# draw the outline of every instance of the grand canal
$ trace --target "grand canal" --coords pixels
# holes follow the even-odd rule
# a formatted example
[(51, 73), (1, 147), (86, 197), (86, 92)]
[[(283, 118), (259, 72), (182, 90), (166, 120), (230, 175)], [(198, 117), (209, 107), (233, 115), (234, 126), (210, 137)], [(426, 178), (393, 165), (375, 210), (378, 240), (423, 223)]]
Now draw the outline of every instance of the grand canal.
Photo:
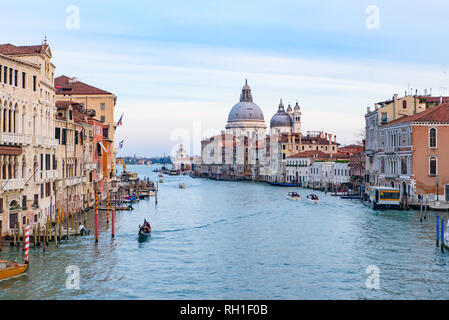
[[(320, 193), (321, 204), (313, 205), (304, 201), (288, 201), (285, 195), (294, 189), (304, 196), (309, 190), (294, 188), (280, 188), (261, 183), (243, 182), (220, 182), (183, 176), (165, 177), (165, 183), (160, 185), (157, 207), (153, 198), (134, 204), (135, 210), (118, 212), (115, 241), (111, 239), (110, 226), (106, 226), (106, 214), (101, 214), (100, 242), (95, 245), (93, 236), (75, 237), (56, 246), (52, 243), (44, 254), (41, 248), (31, 248), (29, 273), (17, 279), (0, 282), (0, 299), (449, 299), (449, 252), (443, 253), (435, 246), (435, 214), (429, 211), (427, 221), (420, 223), (418, 211), (374, 211), (353, 200), (344, 200)], [(380, 289), (368, 290), (365, 284), (368, 275), (365, 269), (372, 264), (380, 270)], [(70, 266), (77, 266), (80, 271), (80, 289), (66, 289), (66, 269)], [(138, 243), (137, 228), (145, 217), (151, 221), (154, 230), (148, 242)], [(3, 247), (0, 259), (23, 260), (23, 252), (19, 249)], [(151, 166), (129, 166), (129, 170), (156, 180)], [(181, 181), (186, 183), (186, 189), (179, 189), (178, 185)], [(91, 216), (87, 228), (93, 229)]]

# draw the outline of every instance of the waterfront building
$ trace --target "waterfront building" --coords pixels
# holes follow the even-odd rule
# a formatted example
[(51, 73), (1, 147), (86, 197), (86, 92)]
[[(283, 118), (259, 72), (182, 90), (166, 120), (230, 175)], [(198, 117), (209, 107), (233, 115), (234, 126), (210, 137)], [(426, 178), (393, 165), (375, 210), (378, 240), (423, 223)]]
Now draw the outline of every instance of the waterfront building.
[(57, 112), (56, 116), (55, 137), (59, 146), (56, 151), (56, 156), (53, 160), (53, 165), (57, 171), (58, 177), (55, 190), (56, 206), (64, 216), (70, 213), (78, 212), (89, 207), (89, 201), (92, 205), (92, 188), (89, 183), (92, 183), (92, 175), (91, 171), (95, 168), (92, 158), (92, 143), (87, 134), (93, 128), (87, 121), (91, 117), (85, 109), (77, 102), (65, 101), (56, 101)]
[(331, 161), (315, 160), (310, 167), (310, 175), (308, 187), (329, 190), (336, 188), (340, 188), (344, 184), (349, 185), (350, 180), (349, 171), (349, 160), (337, 160)]
[(350, 172), (351, 182), (353, 187), (354, 193), (361, 194), (364, 185), (365, 173), (365, 140), (363, 140), (363, 146), (356, 146), (355, 150), (350, 154)]
[(449, 201), (449, 169), (444, 162), (449, 156), (449, 148), (446, 142), (449, 138), (449, 103), (445, 103), (431, 108), (420, 113), (398, 119), (380, 127), (379, 132), (379, 144), (378, 155), (380, 164), (378, 181), (379, 185), (400, 188), (403, 204), (407, 204), (411, 201), (417, 202), (419, 194), (430, 201)]
[(55, 86), (57, 90), (56, 94), (58, 100), (68, 100), (78, 102), (87, 110), (94, 110), (96, 114), (92, 114), (92, 118), (100, 122), (104, 126), (101, 130), (101, 143), (105, 148), (101, 167), (103, 171), (99, 176), (103, 177), (106, 181), (99, 183), (103, 194), (112, 191), (112, 181), (116, 180), (115, 176), (116, 172), (116, 150), (114, 144), (114, 138), (116, 126), (114, 119), (114, 111), (117, 100), (117, 97), (111, 93), (82, 82), (74, 77), (68, 77), (63, 75), (55, 79)]
[(49, 46), (45, 40), (41, 45), (25, 46), (15, 46), (11, 44), (0, 45), (0, 171), (1, 178), (0, 201), (0, 223), (4, 234), (8, 234), (18, 222), (25, 224), (42, 222), (55, 213), (55, 200), (54, 191), (57, 174), (51, 160), (55, 155), (57, 145), (54, 136), (54, 119), (56, 111), (55, 102), (55, 89), (53, 85), (55, 67), (51, 61), (52, 54)]
[[(414, 96), (406, 95), (400, 99), (396, 93), (391, 100), (375, 103), (373, 111), (368, 106), (365, 118), (365, 175), (364, 183), (365, 185), (365, 192), (368, 192), (370, 186), (375, 186), (384, 185), (385, 181), (379, 181), (379, 175), (385, 176), (385, 174), (380, 172), (381, 167), (386, 165), (380, 162), (379, 149), (384, 149), (381, 145), (381, 139), (379, 130), (381, 126), (397, 120), (403, 117), (419, 114), (437, 106), (440, 102), (449, 101), (449, 97), (432, 97), (425, 92), (424, 96), (416, 94)], [(391, 166), (392, 170), (397, 171), (398, 159), (389, 159), (392, 161)], [(384, 141), (391, 135), (385, 136), (386, 132), (382, 129), (383, 143), (388, 143)], [(393, 136), (398, 139), (398, 132), (394, 132)], [(401, 135), (407, 135), (407, 132), (401, 132)], [(386, 161), (384, 156), (382, 161)], [(405, 159), (400, 161), (406, 161)]]
[(241, 180), (250, 180), (276, 182), (286, 182), (287, 178), (286, 162), (289, 156), (303, 151), (316, 150), (335, 155), (338, 151), (338, 144), (334, 135), (322, 132), (307, 132), (306, 136), (301, 133), (302, 111), (297, 101), (293, 109), (290, 105), (286, 111), (281, 98), (277, 111), (271, 118), (269, 131), (267, 132), (263, 114), (259, 106), (253, 102), (251, 90), (246, 81), (240, 96), (240, 101), (230, 111), (226, 128), (220, 135), (204, 139), (202, 142), (201, 165), (197, 166), (195, 174), (206, 177), (212, 177), (218, 179)]
[(193, 157), (189, 157), (189, 156), (186, 150), (184, 149), (182, 144), (180, 144), (180, 148), (179, 149), (176, 153), (176, 157), (172, 157), (172, 161), (173, 169), (176, 170), (185, 171), (189, 171), (192, 169), (193, 161)]
[(287, 182), (313, 188), (323, 188), (332, 186), (339, 187), (344, 184), (349, 184), (350, 182), (349, 158), (350, 156), (344, 153), (339, 153), (333, 154), (315, 150), (311, 150), (298, 153), (287, 158)]

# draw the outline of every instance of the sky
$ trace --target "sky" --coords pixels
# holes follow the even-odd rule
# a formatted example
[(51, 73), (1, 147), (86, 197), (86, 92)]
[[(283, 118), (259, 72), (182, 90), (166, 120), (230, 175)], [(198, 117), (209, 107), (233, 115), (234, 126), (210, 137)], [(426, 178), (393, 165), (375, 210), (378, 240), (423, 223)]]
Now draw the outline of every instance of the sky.
[(241, 1), (222, 0), (208, 1), (146, 1), (138, 0), (116, 1), (43, 1), (9, 1), (2, 4), (1, 43), (28, 45), (40, 44), (46, 35), (52, 51), (57, 75), (67, 75), (115, 94), (118, 98), (115, 113), (116, 120), (123, 114), (123, 126), (117, 129), (115, 142), (124, 141), (124, 146), (117, 155), (157, 156), (173, 153), (181, 141), (191, 154), (200, 154), (200, 140), (224, 130), (229, 112), (238, 99), (246, 78), (251, 88), (254, 101), (262, 108), (267, 126), (282, 97), (285, 105), (300, 102), (303, 131), (322, 131), (335, 134), (339, 143), (346, 145), (357, 141), (364, 126), (364, 115), (368, 107), (390, 98), (396, 93), (402, 96), (408, 90), (423, 92), (432, 88), (432, 95), (449, 95), (449, 69), (448, 64), (449, 2), (432, 0), (384, 1), (377, 0)]

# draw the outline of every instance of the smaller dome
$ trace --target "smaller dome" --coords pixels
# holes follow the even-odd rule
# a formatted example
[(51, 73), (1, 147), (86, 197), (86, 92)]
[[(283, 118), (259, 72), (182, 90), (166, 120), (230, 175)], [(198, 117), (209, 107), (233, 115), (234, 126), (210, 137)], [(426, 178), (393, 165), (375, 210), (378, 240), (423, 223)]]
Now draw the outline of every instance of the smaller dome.
[(292, 109), (289, 103), (287, 110), (287, 113), (291, 113), (292, 111)]
[(283, 103), (282, 102), (282, 98), (277, 113), (272, 116), (270, 123), (270, 128), (283, 127), (292, 127), (293, 123), (291, 118), (289, 114), (285, 112)]

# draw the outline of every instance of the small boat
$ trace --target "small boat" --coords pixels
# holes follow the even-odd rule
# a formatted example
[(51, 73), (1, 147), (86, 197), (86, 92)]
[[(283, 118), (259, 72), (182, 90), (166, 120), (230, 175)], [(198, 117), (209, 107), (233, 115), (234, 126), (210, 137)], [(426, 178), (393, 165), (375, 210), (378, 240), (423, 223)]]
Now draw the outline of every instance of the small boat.
[(184, 189), (185, 188), (185, 184), (183, 183), (179, 183), (179, 188)]
[(320, 202), (320, 201), (318, 197), (319, 196), (313, 195), (309, 195), (306, 197), (309, 202), (313, 204), (319, 204)]
[(27, 271), (28, 265), (29, 264), (24, 264), (14, 263), (2, 260), (0, 260), (0, 281), (4, 280), (9, 279), (23, 275)]
[(145, 232), (141, 230), (139, 230), (139, 234), (138, 234), (140, 239), (147, 239), (151, 234), (151, 229), (149, 232)]
[(340, 196), (341, 199), (361, 199), (361, 196), (357, 195), (346, 195), (344, 196)]
[(291, 200), (300, 200), (302, 199), (300, 195), (295, 192), (289, 192), (288, 195), (289, 195), (288, 199)]
[(164, 183), (164, 179), (160, 179), (159, 181), (160, 183)]
[(162, 178), (163, 176), (162, 172), (161, 174), (158, 175), (159, 178)]
[(268, 184), (275, 186), (290, 187), (294, 187), (295, 185), (296, 184), (288, 183), (284, 183), (272, 182), (268, 182)]
[[(146, 240), (151, 234), (151, 225), (145, 220), (143, 226), (139, 225), (139, 233), (138, 231), (139, 240)], [(147, 226), (148, 228), (148, 229), (144, 227)]]

